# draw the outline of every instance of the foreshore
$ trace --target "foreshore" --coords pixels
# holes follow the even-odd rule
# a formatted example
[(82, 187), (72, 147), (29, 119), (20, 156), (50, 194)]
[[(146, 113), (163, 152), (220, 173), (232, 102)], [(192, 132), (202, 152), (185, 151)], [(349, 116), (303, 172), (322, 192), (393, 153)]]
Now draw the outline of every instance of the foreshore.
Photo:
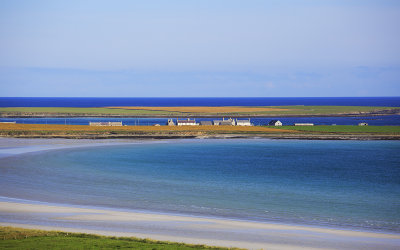
[(257, 139), (261, 138), (279, 140), (400, 140), (400, 135), (374, 135), (340, 134), (333, 135), (311, 134), (281, 135), (281, 134), (227, 134), (201, 135), (162, 135), (164, 134), (156, 135), (152, 134), (148, 135), (126, 135), (123, 134), (119, 135), (25, 135), (11, 136), (3, 135), (4, 138), (21, 138), (38, 139), (64, 139), (99, 140), (103, 139), (112, 140), (112, 139), (119, 140), (127, 139), (138, 140), (153, 140), (158, 139), (162, 140), (175, 139)]
[(235, 247), (254, 249), (397, 249), (400, 245), (400, 235), (392, 233), (367, 232), (306, 226), (277, 224), (215, 218), (196, 217), (183, 215), (165, 214), (80, 207), (73, 206), (40, 204), (16, 202), (8, 202), (0, 201), (1, 225), (17, 227), (97, 234), (111, 236), (130, 236), (157, 240), (216, 246)]

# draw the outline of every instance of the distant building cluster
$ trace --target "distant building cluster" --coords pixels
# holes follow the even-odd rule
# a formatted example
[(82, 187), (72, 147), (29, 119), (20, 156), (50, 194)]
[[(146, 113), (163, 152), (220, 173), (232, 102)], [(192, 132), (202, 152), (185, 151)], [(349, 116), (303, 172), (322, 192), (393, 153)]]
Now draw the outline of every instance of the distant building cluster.
[(198, 126), (198, 125), (205, 126), (213, 126), (211, 125), (218, 126), (253, 126), (253, 125), (250, 121), (250, 119), (243, 120), (235, 119), (230, 118), (228, 119), (223, 118), (222, 120), (204, 121), (200, 121), (198, 124), (195, 120), (195, 119), (192, 120), (189, 118), (181, 120), (177, 119), (177, 120), (176, 124), (172, 119), (168, 119), (167, 125), (170, 126)]
[[(168, 119), (166, 126), (225, 126), (254, 126), (249, 119), (233, 119), (231, 118), (227, 119), (223, 118), (222, 120), (204, 121), (196, 122), (196, 120), (188, 118), (186, 119), (176, 119), (175, 123), (173, 119)], [(120, 122), (89, 122), (89, 126), (123, 126), (122, 121)], [(267, 124), (270, 126), (283, 126), (282, 122), (278, 120), (272, 120)], [(293, 126), (314, 126), (314, 123), (294, 123)], [(368, 126), (368, 123), (363, 122), (358, 124), (358, 126)], [(1, 123), (17, 123), (15, 122), (0, 122)], [(161, 126), (160, 124), (156, 124), (153, 126)], [(335, 123), (331, 125), (336, 125)]]

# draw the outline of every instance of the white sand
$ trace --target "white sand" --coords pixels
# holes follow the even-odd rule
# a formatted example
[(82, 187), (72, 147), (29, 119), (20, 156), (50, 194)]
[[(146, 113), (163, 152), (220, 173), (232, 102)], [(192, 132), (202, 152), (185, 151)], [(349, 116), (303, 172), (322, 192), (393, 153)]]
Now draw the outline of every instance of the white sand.
[(14, 138), (0, 137), (0, 157), (14, 156), (19, 154), (35, 152), (49, 150), (54, 150), (67, 148), (88, 147), (101, 146), (114, 145), (133, 144), (156, 143), (165, 143), (165, 141), (146, 139), (148, 140), (128, 139), (73, 139), (51, 138), (47, 139), (31, 138)]
[(104, 235), (123, 236), (131, 236), (178, 242), (256, 249), (400, 249), (400, 235), (394, 234), (377, 233), (323, 228), (274, 224), (265, 223), (185, 216), (136, 212), (131, 212), (73, 207), (11, 202), (0, 202), (0, 225), (63, 231), (92, 233)]

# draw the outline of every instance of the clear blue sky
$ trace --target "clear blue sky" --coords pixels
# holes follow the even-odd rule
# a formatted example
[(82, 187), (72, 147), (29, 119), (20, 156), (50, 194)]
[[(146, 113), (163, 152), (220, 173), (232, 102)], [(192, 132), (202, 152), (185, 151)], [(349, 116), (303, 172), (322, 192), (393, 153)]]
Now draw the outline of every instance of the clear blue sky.
[(244, 1), (226, 0), (194, 1), (190, 0), (148, 1), (76, 1), (72, 0), (64, 1), (28, 1), (0, 1), (0, 96), (47, 96), (176, 97), (180, 96), (199, 97), (230, 96), (234, 97), (351, 96), (400, 96), (400, 0), (248, 0)]

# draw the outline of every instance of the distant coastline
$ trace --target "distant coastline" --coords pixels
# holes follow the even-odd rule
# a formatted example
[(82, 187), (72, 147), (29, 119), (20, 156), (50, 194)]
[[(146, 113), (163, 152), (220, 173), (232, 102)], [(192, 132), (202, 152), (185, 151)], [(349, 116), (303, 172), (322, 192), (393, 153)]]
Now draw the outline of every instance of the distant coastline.
[(278, 117), (335, 117), (358, 116), (400, 115), (400, 107), (355, 106), (201, 106), (193, 107), (189, 106), (169, 107), (160, 107), (154, 106), (150, 107), (136, 106), (111, 106), (107, 107), (82, 108), (74, 107), (4, 107), (0, 108), (0, 117), (5, 118), (36, 118), (40, 117), (59, 118), (84, 117), (99, 117), (122, 118), (145, 118), (149, 117), (156, 118), (171, 118), (176, 117), (180, 118), (193, 117), (201, 118), (224, 117), (242, 117), (255, 118)]

